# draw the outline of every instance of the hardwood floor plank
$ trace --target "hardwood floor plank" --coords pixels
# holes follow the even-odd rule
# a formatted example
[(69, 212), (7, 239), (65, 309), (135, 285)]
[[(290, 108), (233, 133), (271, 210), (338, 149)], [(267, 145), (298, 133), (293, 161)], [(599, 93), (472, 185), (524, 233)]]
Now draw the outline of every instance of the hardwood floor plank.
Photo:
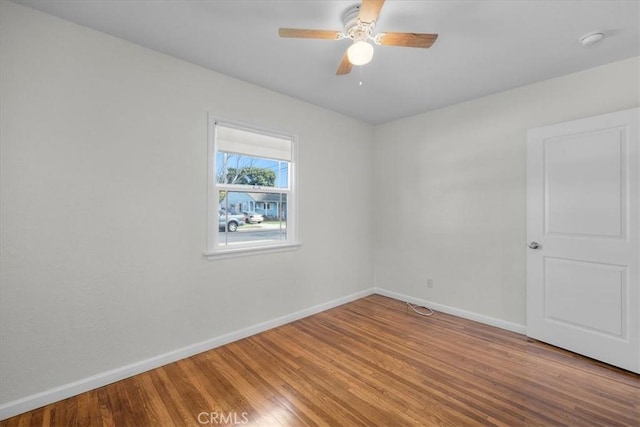
[(364, 401), (350, 391), (350, 382), (346, 381), (344, 374), (334, 369), (324, 370), (319, 368), (315, 363), (302, 364), (299, 369), (295, 371), (295, 382), (291, 380), (286, 381), (289, 383), (304, 383), (312, 393), (321, 394), (321, 399), (326, 408), (325, 412), (329, 412), (331, 407), (337, 407), (340, 412), (348, 414), (347, 419), (337, 421), (342, 424), (346, 423), (359, 425), (360, 424), (371, 424), (374, 420), (370, 417), (382, 417), (382, 412), (377, 408), (373, 408)]
[(79, 412), (81, 421), (79, 425), (86, 426), (97, 426), (101, 425), (100, 405), (98, 399), (97, 390), (92, 390), (86, 393), (86, 399), (79, 399)]
[[(301, 369), (297, 356), (280, 358), (277, 350), (279, 344), (272, 344), (272, 340), (265, 335), (261, 335), (251, 340), (248, 346), (240, 345), (233, 351), (253, 355), (244, 359), (254, 372), (260, 372), (260, 382), (274, 394), (274, 400), (287, 414), (294, 425), (321, 425), (328, 420), (338, 421), (331, 419), (331, 414), (324, 409), (312, 394), (291, 385), (301, 380), (297, 373)], [(265, 365), (264, 360), (271, 360), (269, 364)]]
[[(389, 372), (384, 373), (378, 372), (375, 365), (370, 360), (351, 350), (343, 348), (341, 343), (337, 349), (322, 344), (322, 339), (319, 339), (316, 345), (309, 347), (309, 353), (305, 356), (312, 358), (314, 353), (313, 348), (319, 346), (324, 349), (322, 354), (326, 354), (333, 362), (331, 366), (336, 365), (341, 372), (349, 373), (352, 378), (357, 378), (363, 381), (368, 381), (367, 386), (377, 389), (382, 398), (388, 398), (388, 394), (383, 394), (383, 390), (389, 390), (396, 391), (402, 398), (397, 403), (398, 407), (407, 407), (416, 413), (423, 413), (426, 406), (434, 404), (428, 412), (431, 421), (437, 424), (449, 425), (441, 416), (440, 406), (437, 398), (433, 396), (431, 402), (427, 403), (422, 400), (415, 400), (419, 395), (413, 386), (417, 384), (406, 384), (403, 379), (393, 375)], [(450, 421), (456, 424), (471, 421), (462, 413), (458, 413)], [(309, 329), (304, 329), (301, 324), (296, 326), (306, 333), (309, 333)], [(305, 346), (302, 342), (298, 344), (301, 348)], [(315, 363), (322, 363), (320, 360)]]
[[(397, 384), (392, 383), (393, 378), (387, 375), (380, 375), (367, 369), (363, 373), (363, 367), (367, 368), (363, 361), (355, 359), (348, 363), (342, 360), (332, 358), (337, 369), (344, 375), (349, 374), (350, 390), (354, 393), (361, 393), (362, 395), (377, 396), (376, 400), (369, 399), (369, 404), (377, 408), (384, 408), (386, 412), (384, 419), (392, 418), (395, 422), (379, 423), (383, 424), (399, 424), (403, 418), (412, 419), (428, 419), (432, 423), (439, 425), (454, 425), (445, 421), (437, 405), (430, 410), (425, 411), (427, 404), (422, 399), (417, 399), (418, 395), (413, 387), (401, 387)], [(323, 354), (332, 357), (332, 352), (325, 348)], [(312, 353), (308, 357), (311, 363), (315, 362)], [(387, 408), (396, 408), (391, 411)], [(403, 408), (401, 412), (397, 408)]]
[(611, 426), (640, 427), (640, 379), (637, 375), (528, 338), (518, 334), (441, 313), (428, 318), (417, 315), (402, 302), (377, 295), (373, 295), (350, 303), (92, 391), (0, 422), (0, 427), (27, 426), (186, 426), (247, 424), (261, 426), (467, 426), (479, 425), (512, 426), (536, 425), (551, 426)]
[(71, 424), (66, 412), (66, 401), (64, 400), (59, 402), (52, 404), (51, 415), (51, 424), (54, 426), (72, 425)]
[[(100, 424), (105, 427), (115, 427), (115, 423), (113, 414), (114, 410), (111, 406), (109, 402), (109, 397), (105, 386), (96, 390), (99, 407), (100, 418), (101, 422), (95, 424)], [(82, 396), (80, 394), (79, 398)]]
[(162, 425), (164, 420), (171, 419), (171, 415), (169, 412), (153, 382), (152, 376), (147, 372), (137, 376), (138, 383), (144, 392), (141, 394), (141, 398), (144, 409), (146, 419), (144, 424), (153, 425)]
[(197, 412), (195, 412), (198, 402), (192, 402), (188, 400), (184, 394), (184, 390), (178, 387), (181, 385), (177, 378), (172, 378), (169, 373), (171, 364), (157, 369), (156, 373), (153, 377), (154, 384), (163, 402), (171, 413), (171, 417), (173, 421), (181, 425), (195, 425), (197, 418)]

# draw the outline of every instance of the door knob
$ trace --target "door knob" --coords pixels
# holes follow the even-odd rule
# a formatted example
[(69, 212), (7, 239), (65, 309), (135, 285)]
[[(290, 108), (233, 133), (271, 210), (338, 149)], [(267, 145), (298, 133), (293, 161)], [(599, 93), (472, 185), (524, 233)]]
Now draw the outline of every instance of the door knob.
[(541, 247), (540, 244), (534, 241), (533, 241), (529, 243), (528, 247), (531, 249), (539, 249)]

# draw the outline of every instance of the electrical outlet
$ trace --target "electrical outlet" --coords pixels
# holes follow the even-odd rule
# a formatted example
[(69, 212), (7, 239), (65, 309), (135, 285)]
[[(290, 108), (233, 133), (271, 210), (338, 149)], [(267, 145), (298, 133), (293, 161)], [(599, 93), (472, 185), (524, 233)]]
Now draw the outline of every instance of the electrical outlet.
[(432, 278), (428, 278), (427, 281), (427, 287), (429, 288), (433, 288), (434, 286), (434, 282)]

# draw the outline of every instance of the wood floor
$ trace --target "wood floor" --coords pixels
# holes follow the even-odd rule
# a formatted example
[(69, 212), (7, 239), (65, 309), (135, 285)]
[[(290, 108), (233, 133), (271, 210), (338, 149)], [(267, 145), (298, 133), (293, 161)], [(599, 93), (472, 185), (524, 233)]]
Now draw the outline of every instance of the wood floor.
[(287, 426), (324, 425), (337, 426), (464, 425), (640, 426), (640, 376), (528, 339), (524, 336), (440, 313), (430, 317), (421, 317), (408, 310), (404, 303), (377, 295), (373, 295), (342, 306), (219, 348), (4, 421), (0, 426), (137, 426), (268, 425)]

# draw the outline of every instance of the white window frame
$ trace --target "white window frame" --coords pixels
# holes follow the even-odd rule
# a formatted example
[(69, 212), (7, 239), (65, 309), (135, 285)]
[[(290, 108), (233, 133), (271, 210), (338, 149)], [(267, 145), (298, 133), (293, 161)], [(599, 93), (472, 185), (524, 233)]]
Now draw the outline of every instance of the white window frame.
[[(207, 151), (208, 161), (208, 178), (207, 248), (204, 252), (204, 256), (211, 260), (233, 257), (292, 250), (299, 248), (298, 228), (297, 177), (298, 139), (297, 135), (260, 127), (237, 121), (224, 119), (209, 113), (208, 120), (208, 147)], [(288, 188), (250, 186), (234, 184), (219, 184), (216, 180), (218, 146), (217, 148), (216, 125), (237, 129), (271, 137), (286, 139), (291, 141), (291, 158), (288, 170)], [(265, 193), (283, 193), (287, 195), (287, 226), (286, 240), (262, 242), (253, 242), (239, 243), (232, 246), (227, 246), (220, 245), (219, 220), (219, 199), (218, 194), (220, 190)]]

